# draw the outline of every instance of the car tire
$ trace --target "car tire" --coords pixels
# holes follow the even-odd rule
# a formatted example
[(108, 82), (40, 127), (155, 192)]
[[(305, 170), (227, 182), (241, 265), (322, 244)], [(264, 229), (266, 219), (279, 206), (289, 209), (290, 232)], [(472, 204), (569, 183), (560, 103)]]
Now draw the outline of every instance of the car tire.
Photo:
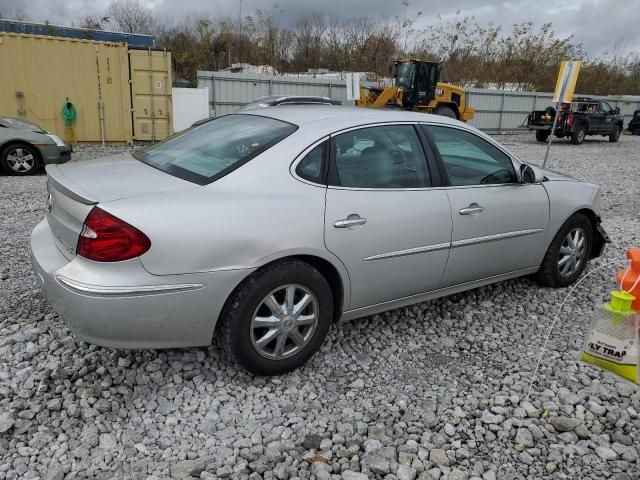
[(547, 142), (550, 132), (543, 130), (536, 130), (536, 140), (539, 142)]
[(451, 108), (445, 105), (441, 105), (436, 107), (433, 111), (434, 114), (454, 119), (458, 119), (456, 112)]
[(582, 144), (586, 136), (587, 131), (585, 127), (584, 126), (580, 126), (572, 133), (571, 138), (571, 144), (578, 145)]
[(39, 155), (35, 147), (20, 143), (15, 143), (4, 146), (0, 152), (0, 169), (9, 175), (22, 176), (37, 173), (39, 166)]
[[(574, 283), (582, 274), (590, 258), (593, 242), (593, 226), (591, 222), (585, 215), (578, 213), (568, 219), (559, 230), (553, 239), (547, 251), (537, 274), (537, 279), (540, 284), (556, 288), (566, 287)], [(571, 257), (576, 260), (575, 268), (567, 268), (572, 262)], [(576, 245), (572, 245), (572, 239), (578, 239)], [(578, 242), (581, 237), (583, 243)]]
[[(253, 374), (264, 376), (280, 375), (292, 371), (306, 362), (321, 346), (333, 322), (333, 293), (325, 277), (313, 266), (298, 260), (286, 260), (268, 266), (255, 272), (236, 289), (227, 301), (220, 319), (219, 337), (228, 359)], [(295, 313), (295, 308), (288, 307), (302, 304), (306, 294), (309, 299), (307, 306)], [(293, 301), (287, 301), (292, 288)], [(276, 318), (275, 309), (279, 312)]]
[(609, 142), (613, 143), (618, 142), (622, 129), (623, 128), (619, 125), (614, 127), (614, 129), (609, 136)]

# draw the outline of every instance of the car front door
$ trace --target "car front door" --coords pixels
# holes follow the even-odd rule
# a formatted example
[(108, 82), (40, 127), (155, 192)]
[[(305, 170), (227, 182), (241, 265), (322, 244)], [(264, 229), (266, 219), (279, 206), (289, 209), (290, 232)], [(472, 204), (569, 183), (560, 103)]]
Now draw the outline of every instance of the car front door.
[(438, 184), (435, 163), (430, 168), (423, 147), (424, 137), (416, 125), (403, 124), (399, 125), (383, 125), (354, 129), (335, 135), (332, 139), (332, 149), (325, 212), (325, 246), (342, 261), (348, 272), (351, 285), (350, 310), (361, 308), (437, 289), (443, 274), (449, 253), (452, 223), (449, 202), (446, 191), (441, 188), (432, 188)]
[(507, 154), (484, 138), (472, 132), (455, 127), (435, 126), (430, 125), (425, 127), (431, 141), (438, 153), (442, 168), (448, 177), (449, 185), (446, 189), (451, 204), (453, 225), (451, 253), (442, 282), (442, 287), (455, 285), (527, 269), (538, 265), (545, 249), (544, 240), (549, 218), (549, 201), (545, 188), (540, 184), (518, 184), (513, 162)]

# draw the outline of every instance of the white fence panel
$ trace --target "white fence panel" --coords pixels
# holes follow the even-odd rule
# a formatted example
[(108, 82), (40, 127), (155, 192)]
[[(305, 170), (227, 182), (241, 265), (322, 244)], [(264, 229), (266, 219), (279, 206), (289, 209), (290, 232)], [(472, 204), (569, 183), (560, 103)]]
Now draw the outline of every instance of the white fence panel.
[(187, 128), (197, 121), (209, 117), (209, 106), (208, 108), (209, 97), (208, 90), (204, 88), (172, 88), (173, 114), (173, 128), (174, 132), (178, 132)]

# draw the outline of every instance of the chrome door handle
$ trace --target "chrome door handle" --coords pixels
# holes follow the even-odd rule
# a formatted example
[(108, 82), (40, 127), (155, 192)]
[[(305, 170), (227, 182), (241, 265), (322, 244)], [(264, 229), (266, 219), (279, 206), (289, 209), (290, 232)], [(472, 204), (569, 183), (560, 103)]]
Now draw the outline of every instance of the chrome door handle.
[(476, 203), (472, 203), (467, 207), (460, 210), (459, 209), (459, 214), (462, 215), (470, 215), (483, 212), (484, 209), (485, 208)]
[(356, 214), (351, 214), (345, 219), (338, 220), (334, 222), (334, 228), (347, 228), (352, 226), (363, 225), (367, 222), (367, 218), (363, 218)]

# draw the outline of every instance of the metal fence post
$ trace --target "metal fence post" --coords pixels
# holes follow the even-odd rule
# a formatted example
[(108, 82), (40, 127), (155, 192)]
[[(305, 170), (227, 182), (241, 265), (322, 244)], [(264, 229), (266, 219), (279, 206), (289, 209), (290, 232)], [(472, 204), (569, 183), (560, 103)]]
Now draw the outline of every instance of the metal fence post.
[(215, 74), (212, 74), (211, 79), (210, 77), (211, 83), (211, 106), (213, 110), (213, 117), (217, 116), (216, 99), (215, 91), (216, 85), (216, 79)]
[(271, 77), (270, 79), (269, 77), (268, 82), (268, 94), (271, 95), (272, 95), (272, 90), (273, 90), (272, 86), (273, 86)]
[(500, 133), (502, 132), (503, 116), (505, 100), (506, 92), (503, 91), (502, 94), (501, 98), (501, 102), (499, 116), (498, 132)]

